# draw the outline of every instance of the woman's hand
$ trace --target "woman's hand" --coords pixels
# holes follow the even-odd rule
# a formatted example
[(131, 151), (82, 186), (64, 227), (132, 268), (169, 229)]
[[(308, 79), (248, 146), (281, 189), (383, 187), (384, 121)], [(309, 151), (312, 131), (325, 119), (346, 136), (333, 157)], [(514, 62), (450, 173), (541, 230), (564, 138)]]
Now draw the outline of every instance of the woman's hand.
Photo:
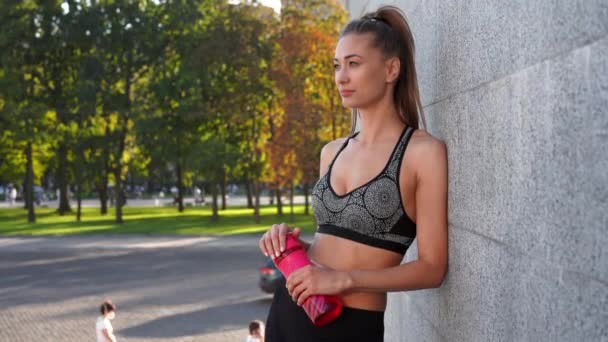
[(317, 294), (324, 294), (328, 295), (341, 293), (349, 289), (352, 281), (348, 272), (337, 271), (317, 265), (309, 265), (293, 272), (287, 280), (286, 285), (288, 292), (294, 301), (300, 306), (309, 296)]
[(302, 229), (298, 228), (291, 229), (288, 225), (284, 223), (280, 224), (274, 224), (271, 229), (264, 234), (261, 238), (259, 242), (259, 246), (261, 250), (266, 256), (271, 256), (272, 260), (273, 259), (279, 256), (285, 249), (286, 241), (286, 237), (289, 232), (298, 240)]

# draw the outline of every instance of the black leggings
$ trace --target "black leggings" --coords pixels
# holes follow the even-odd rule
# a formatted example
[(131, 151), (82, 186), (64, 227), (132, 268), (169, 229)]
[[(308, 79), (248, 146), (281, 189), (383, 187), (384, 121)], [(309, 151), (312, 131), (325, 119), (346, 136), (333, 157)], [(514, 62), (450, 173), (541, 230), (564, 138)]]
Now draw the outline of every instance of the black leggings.
[(353, 342), (357, 341), (366, 342), (382, 342), (384, 333), (384, 312), (344, 307), (339, 317), (334, 321), (323, 326), (317, 327), (310, 320), (303, 309), (295, 303), (289, 295), (285, 286), (279, 286), (275, 293), (266, 323), (265, 342)]

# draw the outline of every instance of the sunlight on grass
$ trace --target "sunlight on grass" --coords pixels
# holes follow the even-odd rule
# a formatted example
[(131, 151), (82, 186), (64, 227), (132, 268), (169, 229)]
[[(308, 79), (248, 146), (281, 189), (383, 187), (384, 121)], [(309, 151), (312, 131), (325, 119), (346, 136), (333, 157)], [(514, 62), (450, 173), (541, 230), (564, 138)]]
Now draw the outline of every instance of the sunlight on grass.
[(183, 213), (179, 213), (175, 207), (124, 207), (123, 212), (123, 224), (116, 224), (114, 208), (109, 210), (107, 215), (101, 215), (98, 208), (83, 208), (81, 222), (76, 222), (75, 212), (60, 217), (53, 208), (36, 208), (36, 223), (32, 224), (27, 223), (27, 214), (25, 210), (13, 208), (0, 210), (0, 234), (9, 235), (60, 235), (83, 234), (170, 234), (194, 235), (207, 234), (217, 235), (250, 234), (266, 231), (272, 224), (285, 222), (291, 226), (300, 227), (305, 231), (313, 232), (315, 227), (313, 216), (304, 214), (304, 205), (296, 205), (294, 209), (293, 221), (289, 205), (284, 207), (284, 216), (278, 216), (276, 207), (267, 206), (260, 208), (261, 223), (256, 225), (253, 215), (253, 209), (242, 207), (229, 208), (219, 212), (219, 218), (216, 222), (212, 220), (212, 210), (207, 207), (186, 208)]

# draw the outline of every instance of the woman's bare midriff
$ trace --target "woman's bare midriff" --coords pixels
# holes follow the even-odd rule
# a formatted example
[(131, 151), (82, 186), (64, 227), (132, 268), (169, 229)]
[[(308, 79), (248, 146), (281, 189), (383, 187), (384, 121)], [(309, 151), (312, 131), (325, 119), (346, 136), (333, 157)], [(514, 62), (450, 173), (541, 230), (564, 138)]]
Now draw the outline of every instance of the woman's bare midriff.
[[(370, 270), (381, 269), (398, 265), (401, 263), (403, 256), (397, 253), (374, 247), (369, 246), (343, 238), (331, 235), (316, 233), (308, 251), (308, 255), (310, 259), (319, 264), (335, 270), (343, 271), (356, 270)], [(385, 292), (362, 292), (350, 291), (340, 295), (344, 305), (348, 307), (377, 311), (384, 311), (386, 307), (387, 296)]]

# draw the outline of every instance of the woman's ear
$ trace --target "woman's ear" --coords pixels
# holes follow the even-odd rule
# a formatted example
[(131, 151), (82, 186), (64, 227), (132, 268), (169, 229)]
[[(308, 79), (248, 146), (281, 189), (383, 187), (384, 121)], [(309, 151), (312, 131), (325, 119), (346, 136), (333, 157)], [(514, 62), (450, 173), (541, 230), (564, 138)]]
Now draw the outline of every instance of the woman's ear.
[(397, 57), (391, 57), (386, 60), (385, 68), (386, 72), (386, 78), (385, 78), (387, 83), (391, 83), (396, 82), (399, 76), (400, 72), (400, 59)]

